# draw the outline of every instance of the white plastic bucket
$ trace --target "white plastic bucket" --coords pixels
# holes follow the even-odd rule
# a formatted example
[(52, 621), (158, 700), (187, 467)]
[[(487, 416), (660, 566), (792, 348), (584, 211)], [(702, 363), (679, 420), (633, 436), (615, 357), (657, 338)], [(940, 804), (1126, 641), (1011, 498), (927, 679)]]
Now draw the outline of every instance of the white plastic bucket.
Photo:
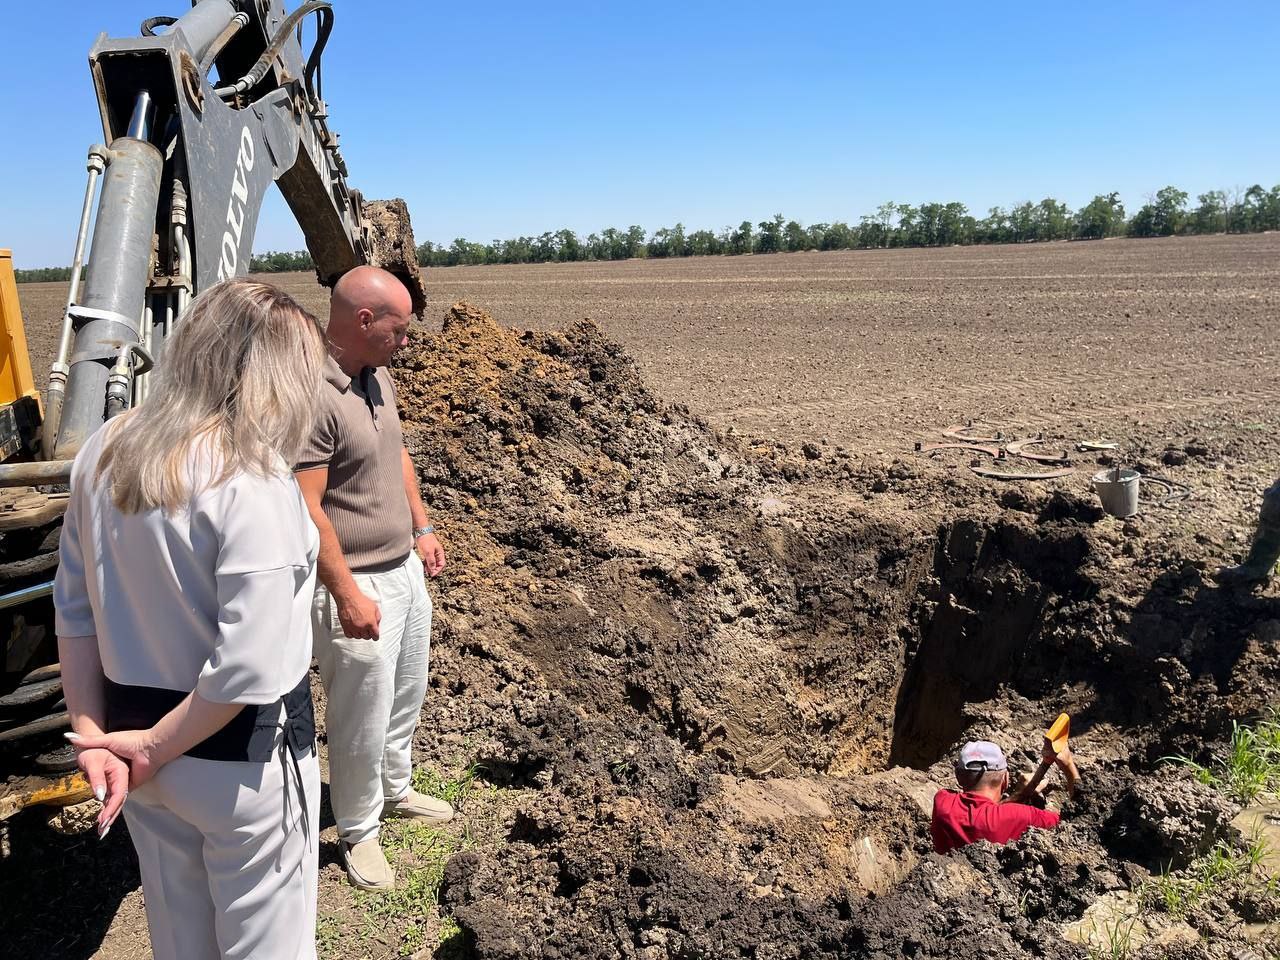
[(1093, 486), (1099, 497), (1106, 513), (1121, 519), (1133, 516), (1138, 512), (1140, 475), (1136, 470), (1126, 469), (1108, 469), (1096, 473), (1092, 479)]

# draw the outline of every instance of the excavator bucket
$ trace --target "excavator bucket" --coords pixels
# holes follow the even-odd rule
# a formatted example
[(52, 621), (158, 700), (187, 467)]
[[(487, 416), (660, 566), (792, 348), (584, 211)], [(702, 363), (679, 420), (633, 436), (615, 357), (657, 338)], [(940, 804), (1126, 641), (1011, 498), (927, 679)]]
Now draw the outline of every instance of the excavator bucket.
[(398, 198), (390, 200), (364, 201), (362, 211), (369, 225), (368, 239), (369, 263), (387, 270), (401, 279), (411, 294), (414, 312), (421, 316), (426, 306), (427, 298), (423, 274), (419, 264), (408, 209), (404, 200)]

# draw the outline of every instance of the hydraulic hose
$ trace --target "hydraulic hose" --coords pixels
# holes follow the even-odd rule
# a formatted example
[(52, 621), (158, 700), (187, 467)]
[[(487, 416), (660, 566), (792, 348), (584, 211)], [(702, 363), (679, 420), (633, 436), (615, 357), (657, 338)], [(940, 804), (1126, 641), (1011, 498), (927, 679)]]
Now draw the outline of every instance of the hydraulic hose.
[(322, 54), (327, 44), (334, 22), (334, 15), (331, 9), (318, 14), (317, 35), (315, 43), (304, 68), (304, 76), (308, 91), (315, 99), (322, 99), (322, 92), (316, 81), (319, 76), (320, 63)]
[(214, 93), (221, 99), (227, 100), (251, 89), (261, 81), (288, 40), (293, 30), (306, 15), (319, 11), (321, 18), (316, 47), (308, 61), (305, 72), (309, 83), (311, 75), (319, 61), (319, 54), (332, 27), (333, 17), (332, 4), (327, 0), (308, 0), (286, 17), (260, 57), (247, 74), (235, 82), (215, 89)]
[(243, 12), (237, 12), (232, 19), (213, 42), (199, 66), (198, 73), (200, 77), (206, 77), (214, 62), (226, 45), (249, 21), (248, 15)]
[(52, 457), (53, 444), (59, 428), (69, 368), (68, 361), (74, 329), (74, 316), (72, 312), (79, 290), (89, 225), (98, 178), (105, 171), (107, 164), (107, 148), (95, 144), (89, 151), (87, 165), (89, 175), (78, 230), (70, 282), (62, 321), (58, 351), (51, 368), (45, 396), (45, 419), (41, 445), (46, 460)]
[(179, 19), (171, 16), (154, 16), (144, 20), (141, 25), (141, 32), (143, 36), (156, 36), (155, 28), (159, 26), (172, 26)]

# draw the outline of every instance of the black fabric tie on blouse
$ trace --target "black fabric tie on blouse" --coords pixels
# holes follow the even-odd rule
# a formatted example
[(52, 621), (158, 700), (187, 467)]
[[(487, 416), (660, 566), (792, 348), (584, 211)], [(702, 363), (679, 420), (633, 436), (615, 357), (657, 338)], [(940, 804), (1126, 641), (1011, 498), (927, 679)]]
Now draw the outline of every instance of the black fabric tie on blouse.
[[(283, 725), (284, 744), (294, 755), (295, 765), (300, 755), (314, 748), (316, 732), (309, 674), (305, 674), (295, 688), (274, 702), (262, 705), (246, 705), (222, 728), (183, 754), (198, 759), (229, 762), (267, 762), (272, 759), (277, 733)], [(187, 693), (155, 687), (120, 684), (105, 677), (105, 723), (107, 732), (149, 729), (187, 697)]]

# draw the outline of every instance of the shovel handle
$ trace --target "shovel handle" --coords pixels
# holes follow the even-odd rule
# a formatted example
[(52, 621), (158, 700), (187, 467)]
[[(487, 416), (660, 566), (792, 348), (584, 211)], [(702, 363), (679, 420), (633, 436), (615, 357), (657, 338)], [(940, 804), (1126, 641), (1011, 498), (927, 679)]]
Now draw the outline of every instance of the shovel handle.
[(1022, 791), (1028, 795), (1033, 794), (1036, 789), (1048, 771), (1053, 765), (1054, 761), (1046, 761), (1042, 759), (1032, 776)]
[(1018, 802), (1024, 802), (1030, 800), (1034, 795), (1037, 787), (1044, 777), (1053, 762), (1042, 760), (1030, 779), (1015, 793), (1000, 801), (1001, 803)]

